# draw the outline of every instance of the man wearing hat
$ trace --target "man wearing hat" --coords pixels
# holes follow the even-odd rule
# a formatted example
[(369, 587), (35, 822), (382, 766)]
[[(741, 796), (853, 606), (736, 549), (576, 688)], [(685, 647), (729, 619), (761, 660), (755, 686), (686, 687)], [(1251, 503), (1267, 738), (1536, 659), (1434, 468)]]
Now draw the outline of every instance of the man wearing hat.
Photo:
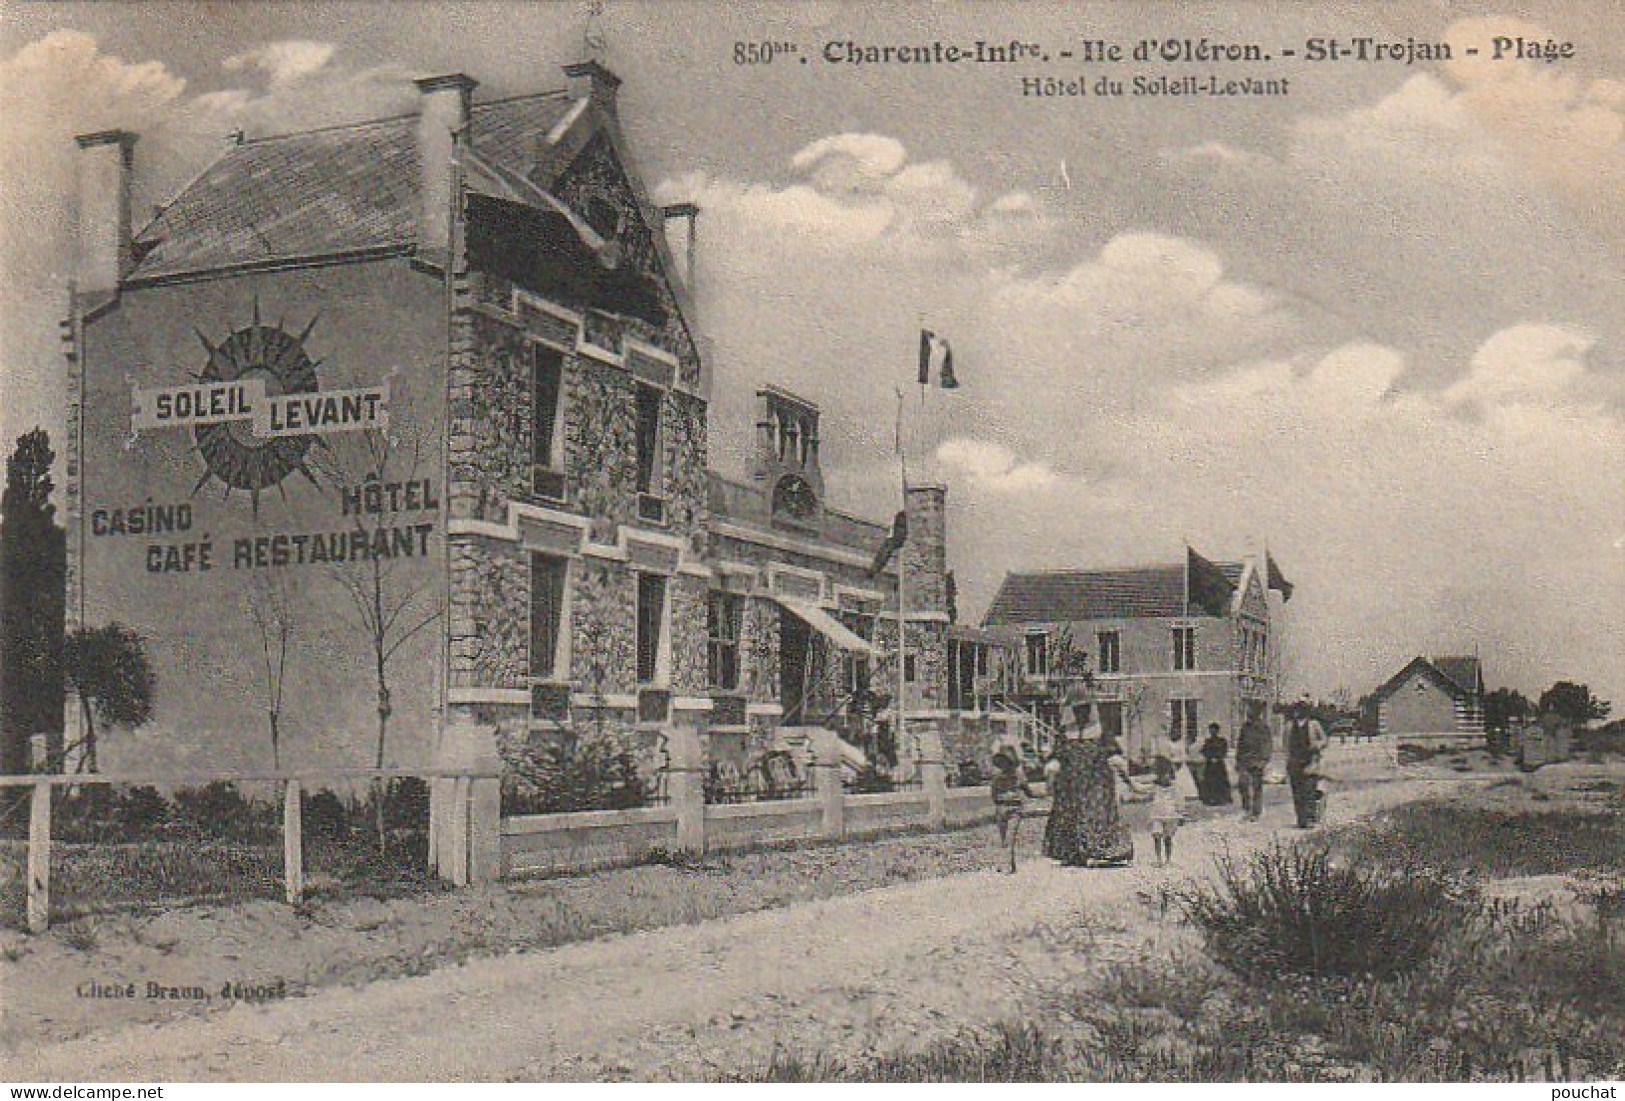
[(1319, 821), (1322, 810), (1318, 778), (1320, 757), (1328, 740), (1322, 725), (1312, 716), (1313, 702), (1305, 692), (1288, 710), (1289, 721), (1286, 734), (1286, 767), (1299, 828), (1310, 829)]

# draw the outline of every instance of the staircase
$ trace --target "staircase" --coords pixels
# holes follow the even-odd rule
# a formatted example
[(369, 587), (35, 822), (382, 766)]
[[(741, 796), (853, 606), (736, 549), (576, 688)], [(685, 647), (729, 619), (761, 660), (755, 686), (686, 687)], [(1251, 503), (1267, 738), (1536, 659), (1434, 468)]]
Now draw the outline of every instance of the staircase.
[(1031, 711), (1006, 701), (995, 701), (990, 704), (990, 713), (1016, 718), (1025, 730), (1023, 740), (1041, 757), (1047, 756), (1061, 736), (1061, 731)]

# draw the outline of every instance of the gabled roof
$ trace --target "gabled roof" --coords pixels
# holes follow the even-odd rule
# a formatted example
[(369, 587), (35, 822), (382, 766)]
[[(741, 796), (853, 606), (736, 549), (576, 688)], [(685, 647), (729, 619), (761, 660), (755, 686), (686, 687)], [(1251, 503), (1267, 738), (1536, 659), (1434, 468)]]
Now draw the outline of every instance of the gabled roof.
[[(1185, 617), (1185, 566), (1173, 565), (1086, 571), (1045, 571), (1007, 574), (984, 619), (985, 627), (1028, 623), (1064, 623), (1103, 619)], [(1244, 570), (1241, 562), (1216, 563), (1233, 586), (1239, 585)]]
[[(169, 204), (135, 238), (137, 265), (129, 278), (140, 280), (319, 256), (404, 248), (415, 241), (419, 179), (416, 114), (253, 140), (232, 146)], [(528, 171), (539, 140), (560, 123), (577, 103), (561, 90), (473, 105), (471, 113), (472, 142), (478, 155), (496, 166), (522, 175)]]
[(1479, 663), (1477, 657), (1452, 657), (1429, 659), (1418, 655), (1375, 691), (1374, 698), (1380, 701), (1390, 696), (1415, 674), (1420, 673), (1454, 698), (1464, 696), (1475, 696), (1480, 692)]
[(1480, 660), (1475, 656), (1436, 656), (1431, 659), (1431, 663), (1438, 672), (1455, 685), (1465, 694), (1475, 695), (1482, 691), (1482, 676)]

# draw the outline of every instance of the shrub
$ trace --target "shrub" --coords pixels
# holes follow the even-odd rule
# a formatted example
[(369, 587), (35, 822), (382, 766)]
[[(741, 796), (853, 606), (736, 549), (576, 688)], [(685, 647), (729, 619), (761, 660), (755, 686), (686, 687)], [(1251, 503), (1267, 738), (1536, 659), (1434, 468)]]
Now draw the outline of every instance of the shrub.
[(895, 790), (895, 782), (889, 773), (871, 763), (865, 765), (857, 771), (849, 786), (849, 790), (855, 794), (865, 794), (886, 793)]
[(321, 790), (305, 798), (301, 810), (302, 829), (306, 835), (341, 842), (347, 840), (351, 831), (348, 813), (343, 803), (336, 794), (328, 790)]
[(417, 830), (426, 828), (429, 814), (430, 798), (428, 783), (419, 776), (392, 777), (385, 790), (385, 816), (386, 828), (393, 830)]
[(119, 818), (118, 796), (111, 786), (104, 784), (89, 784), (79, 787), (59, 790), (60, 794), (53, 810), (53, 837), (70, 842), (103, 842), (123, 839), (123, 825)]
[(988, 781), (980, 764), (973, 758), (960, 761), (951, 782), (953, 786), (962, 787), (969, 787), (980, 786)]
[(1255, 853), (1241, 865), (1226, 855), (1218, 859), (1219, 883), (1190, 885), (1175, 894), (1185, 917), (1198, 927), (1214, 956), (1239, 974), (1271, 976), (1284, 972), (1313, 976), (1391, 976), (1411, 971), (1427, 959), (1441, 939), (1460, 930), (1472, 920), (1475, 898), (1471, 890), (1450, 879), (1432, 872), (1401, 872), (1333, 863), (1328, 845), (1276, 844)]
[(237, 840), (263, 840), (279, 832), (275, 808), (268, 803), (257, 803), (246, 798), (232, 781), (213, 781), (201, 787), (178, 788), (173, 797), (174, 817), (179, 823), (207, 836)]
[(149, 837), (160, 832), (170, 816), (171, 810), (170, 803), (152, 786), (134, 786), (123, 795), (118, 804), (118, 814), (127, 836)]
[(612, 737), (566, 737), (508, 752), (502, 794), (504, 814), (544, 814), (594, 810), (628, 809), (647, 805), (652, 794), (639, 771), (635, 754), (627, 747)]

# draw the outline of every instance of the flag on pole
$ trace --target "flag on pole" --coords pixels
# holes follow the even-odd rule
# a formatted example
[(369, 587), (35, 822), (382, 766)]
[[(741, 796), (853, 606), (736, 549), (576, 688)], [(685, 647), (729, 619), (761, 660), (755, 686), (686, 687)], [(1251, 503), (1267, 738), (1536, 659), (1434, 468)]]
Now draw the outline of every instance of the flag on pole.
[(1205, 615), (1221, 617), (1228, 613), (1234, 589), (1231, 583), (1220, 568), (1187, 545), (1187, 614), (1193, 614), (1190, 609), (1195, 608)]
[(895, 553), (905, 545), (908, 534), (908, 525), (906, 511), (899, 511), (895, 515), (891, 531), (876, 553), (870, 569), (870, 576), (880, 575)]
[(1290, 600), (1295, 586), (1285, 578), (1272, 556), (1266, 551), (1267, 583), (1267, 588), (1280, 592), (1284, 603)]
[(942, 389), (955, 389), (958, 385), (954, 372), (952, 350), (948, 340), (930, 330), (922, 329), (920, 338), (918, 380), (921, 387), (930, 384), (934, 372), (937, 378)]

